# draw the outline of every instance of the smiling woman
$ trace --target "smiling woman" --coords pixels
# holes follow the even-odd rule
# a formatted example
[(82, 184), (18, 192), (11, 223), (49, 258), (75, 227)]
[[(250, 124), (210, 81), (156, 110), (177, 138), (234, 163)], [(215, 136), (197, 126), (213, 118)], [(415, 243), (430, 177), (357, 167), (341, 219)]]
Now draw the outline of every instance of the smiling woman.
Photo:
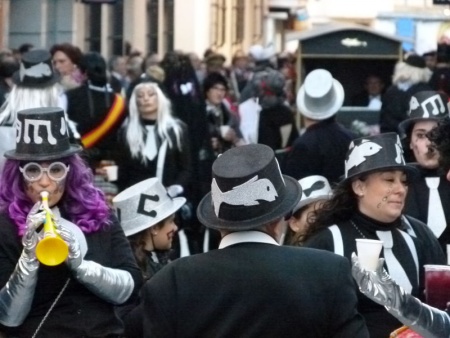
[[(393, 132), (354, 140), (350, 145), (345, 162), (345, 177), (334, 189), (332, 198), (324, 203), (320, 208), (313, 212), (312, 223), (306, 236), (305, 246), (332, 251), (351, 259), (352, 252), (356, 252), (356, 238), (383, 240), (383, 248), (381, 256), (385, 258), (385, 267), (406, 291), (419, 298), (423, 298), (423, 277), (425, 264), (445, 264), (445, 257), (436, 239), (426, 225), (419, 221), (402, 213), (409, 184), (417, 175), (415, 168), (405, 163), (399, 136)], [(402, 324), (389, 314), (385, 309), (360, 293), (359, 298), (359, 311), (365, 318), (371, 337), (388, 337), (388, 335)]]

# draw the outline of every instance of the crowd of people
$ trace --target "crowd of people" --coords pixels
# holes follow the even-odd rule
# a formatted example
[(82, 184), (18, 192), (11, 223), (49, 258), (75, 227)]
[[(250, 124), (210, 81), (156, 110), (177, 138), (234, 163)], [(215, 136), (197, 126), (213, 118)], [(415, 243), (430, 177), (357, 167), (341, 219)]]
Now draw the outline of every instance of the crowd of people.
[[(351, 103), (380, 110), (380, 133), (361, 136), (339, 124), (336, 117), (346, 100), (344, 86), (327, 69), (310, 70), (296, 92), (295, 61), (291, 54), (277, 53), (272, 45), (253, 45), (248, 52), (237, 51), (227, 67), (225, 56), (208, 49), (201, 59), (197, 54), (171, 51), (161, 58), (155, 53), (105, 57), (96, 52), (85, 52), (66, 42), (45, 49), (26, 44), (16, 53), (0, 52), (0, 135), (2, 139), (0, 169), (0, 337), (353, 337), (385, 338), (404, 324), (427, 337), (450, 337), (450, 319), (444, 311), (425, 305), (424, 264), (447, 265), (450, 214), (449, 87), (434, 78), (445, 79), (444, 67), (430, 68), (421, 55), (409, 54), (396, 64), (390, 84), (371, 73), (363, 89), (371, 95), (355, 95)], [(355, 240), (360, 238), (384, 241), (377, 271), (368, 271), (359, 264)], [(44, 242), (55, 238), (63, 241), (64, 261), (51, 264), (40, 257)], [(450, 63), (450, 49), (438, 45), (438, 62)]]

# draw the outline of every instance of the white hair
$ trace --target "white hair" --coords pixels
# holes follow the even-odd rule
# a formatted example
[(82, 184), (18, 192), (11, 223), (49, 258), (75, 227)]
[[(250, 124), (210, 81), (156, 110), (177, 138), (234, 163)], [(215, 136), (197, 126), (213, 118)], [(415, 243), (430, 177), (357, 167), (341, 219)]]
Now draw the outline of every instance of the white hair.
[(17, 117), (17, 112), (25, 109), (45, 107), (59, 107), (59, 98), (62, 90), (59, 84), (56, 84), (45, 88), (31, 88), (14, 85), (6, 100), (0, 109), (0, 125), (12, 125)]
[(427, 83), (431, 77), (432, 73), (428, 68), (420, 68), (409, 65), (405, 62), (398, 62), (395, 66), (392, 82), (396, 84), (404, 82), (410, 83), (411, 85), (423, 82)]
[[(142, 156), (145, 145), (145, 129), (142, 123), (136, 101), (136, 94), (138, 90), (145, 88), (154, 90), (157, 96), (157, 118), (156, 122), (157, 132), (159, 136), (162, 140), (167, 140), (170, 148), (176, 147), (181, 151), (181, 136), (182, 130), (180, 124), (172, 115), (171, 108), (171, 104), (168, 98), (163, 93), (156, 83), (145, 82), (137, 85), (134, 89), (129, 102), (129, 117), (126, 126), (126, 140), (129, 146), (133, 158), (137, 158), (141, 157), (144, 164), (147, 162), (146, 156)], [(173, 130), (176, 137), (176, 145), (174, 145), (168, 131)]]

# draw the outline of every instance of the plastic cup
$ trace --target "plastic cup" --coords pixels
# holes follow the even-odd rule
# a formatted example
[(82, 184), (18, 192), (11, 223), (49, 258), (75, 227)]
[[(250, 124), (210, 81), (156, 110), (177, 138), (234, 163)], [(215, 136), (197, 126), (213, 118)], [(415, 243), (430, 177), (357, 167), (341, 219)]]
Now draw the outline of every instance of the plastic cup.
[(220, 125), (220, 129), (221, 137), (224, 138), (225, 138), (227, 134), (231, 127), (228, 125), (222, 125), (221, 127)]
[(104, 170), (105, 168), (108, 181), (113, 182), (111, 181), (116, 181), (118, 178), (118, 166), (116, 165), (111, 165), (109, 166), (104, 166), (103, 168)]
[(431, 306), (435, 307), (442, 310), (445, 310), (450, 299), (450, 266), (442, 265), (424, 265), (425, 271), (425, 285), (426, 303)]
[(382, 248), (383, 242), (379, 240), (365, 239), (358, 238), (356, 241), (357, 252), (360, 265), (369, 271), (375, 271), (377, 267), (378, 263), (379, 256)]

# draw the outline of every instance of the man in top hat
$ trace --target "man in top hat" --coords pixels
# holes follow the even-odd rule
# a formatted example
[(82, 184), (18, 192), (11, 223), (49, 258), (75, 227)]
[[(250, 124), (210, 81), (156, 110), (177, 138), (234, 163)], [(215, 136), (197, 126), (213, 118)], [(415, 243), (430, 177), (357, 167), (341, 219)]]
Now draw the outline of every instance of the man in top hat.
[(281, 174), (274, 152), (267, 145), (253, 144), (229, 149), (217, 159), (212, 166), (213, 178), (210, 191), (200, 203), (197, 210), (198, 219), (206, 226), (220, 231), (222, 239), (218, 250), (179, 259), (166, 266), (145, 285), (143, 291), (144, 321), (144, 337), (303, 337), (368, 337), (365, 324), (356, 310), (356, 294), (350, 274), (348, 261), (339, 256), (320, 251), (279, 245), (287, 226), (285, 218), (298, 202), (301, 195), (301, 187), (293, 178)]
[(308, 74), (297, 94), (297, 107), (303, 118), (306, 131), (296, 139), (293, 145), (292, 150), (288, 155), (285, 173), (299, 179), (313, 175), (320, 175), (326, 177), (331, 184), (337, 182), (344, 173), (344, 168), (339, 164), (344, 162), (349, 144), (356, 136), (336, 122), (335, 117), (338, 111), (342, 107), (344, 100), (344, 90), (340, 82), (333, 78), (331, 73), (323, 69), (317, 69)]
[(450, 244), (450, 230), (447, 226), (450, 222), (450, 209), (443, 207), (450, 205), (450, 184), (440, 172), (438, 166), (439, 154), (425, 135), (438, 125), (438, 121), (449, 115), (448, 97), (435, 91), (423, 91), (415, 94), (411, 97), (408, 118), (399, 124), (399, 132), (404, 136), (413, 154), (413, 158), (421, 177), (410, 183), (405, 208), (405, 213), (418, 219), (427, 224), (439, 240), (442, 247), (446, 252), (446, 244)]

